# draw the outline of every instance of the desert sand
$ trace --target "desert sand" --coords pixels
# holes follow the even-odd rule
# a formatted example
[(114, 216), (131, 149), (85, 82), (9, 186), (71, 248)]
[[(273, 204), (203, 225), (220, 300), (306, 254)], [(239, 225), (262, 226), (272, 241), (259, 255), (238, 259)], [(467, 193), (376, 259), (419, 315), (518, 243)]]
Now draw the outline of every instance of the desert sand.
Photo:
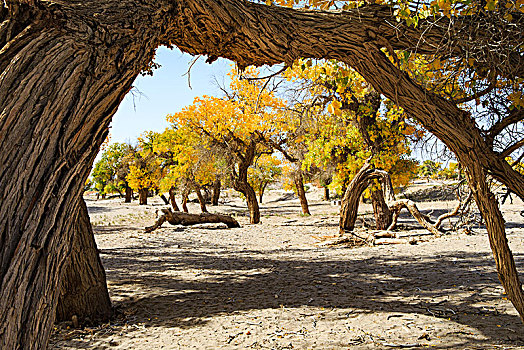
[[(472, 234), (452, 233), (436, 239), (405, 214), (401, 217), (402, 237), (415, 236), (419, 244), (407, 244), (353, 247), (319, 247), (320, 238), (338, 233), (339, 206), (320, 199), (319, 190), (308, 194), (312, 216), (300, 216), (300, 205), (291, 193), (273, 189), (262, 204), (262, 224), (249, 226), (245, 203), (231, 191), (224, 191), (219, 207), (209, 207), (210, 211), (236, 215), (242, 228), (223, 229), (216, 225), (185, 227), (166, 224), (156, 232), (144, 233), (144, 227), (153, 223), (159, 209), (165, 207), (159, 198), (151, 198), (148, 206), (123, 203), (122, 199), (97, 200), (86, 198), (98, 245), (107, 274), (108, 284), (116, 315), (109, 324), (73, 330), (67, 323), (57, 326), (49, 349), (393, 349), (397, 348), (466, 349), (524, 349), (524, 327), (504, 293), (497, 276), (486, 233), (482, 227), (475, 227)], [(522, 277), (524, 269), (524, 219), (518, 214), (524, 207), (520, 200), (502, 205), (507, 223), (507, 235)], [(420, 208), (437, 214), (453, 208), (457, 202), (422, 202)], [(361, 217), (371, 218), (371, 205), (363, 204), (360, 208)], [(199, 213), (198, 204), (190, 203), (190, 212)]]

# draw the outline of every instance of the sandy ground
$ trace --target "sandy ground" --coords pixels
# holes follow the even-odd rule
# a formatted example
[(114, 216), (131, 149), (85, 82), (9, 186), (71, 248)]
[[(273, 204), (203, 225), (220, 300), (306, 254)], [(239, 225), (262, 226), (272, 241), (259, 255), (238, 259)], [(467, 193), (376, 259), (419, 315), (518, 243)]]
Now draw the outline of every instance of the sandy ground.
[[(94, 201), (88, 198), (87, 202), (107, 276), (111, 297), (118, 314), (110, 324), (73, 330), (62, 324), (53, 336), (50, 349), (389, 349), (402, 348), (465, 349), (524, 349), (524, 328), (511, 304), (506, 299), (497, 277), (485, 231), (479, 228), (471, 235), (454, 233), (435, 239), (422, 230), (405, 214), (400, 221), (410, 229), (402, 232), (402, 236), (416, 236), (420, 243), (356, 248), (345, 247), (327, 248), (318, 246), (318, 237), (334, 235), (337, 231), (339, 207), (320, 200), (317, 193), (310, 194), (312, 217), (300, 216), (298, 201), (282, 191), (273, 191), (262, 206), (262, 224), (249, 226), (244, 203), (231, 192), (225, 193), (220, 207), (210, 207), (210, 211), (235, 214), (243, 227), (236, 229), (220, 229), (203, 226), (190, 228), (170, 225), (149, 234), (144, 233), (143, 227), (154, 222), (156, 211), (162, 207), (160, 199), (153, 199), (148, 207), (122, 203), (120, 199)], [(520, 271), (524, 271), (524, 219), (518, 215), (524, 204), (516, 199), (513, 204), (505, 204), (503, 208), (508, 224), (508, 238)], [(422, 203), (421, 208), (439, 213), (454, 206), (453, 202)], [(370, 205), (362, 205), (360, 212), (370, 216)], [(192, 203), (189, 211), (198, 212), (198, 206)]]

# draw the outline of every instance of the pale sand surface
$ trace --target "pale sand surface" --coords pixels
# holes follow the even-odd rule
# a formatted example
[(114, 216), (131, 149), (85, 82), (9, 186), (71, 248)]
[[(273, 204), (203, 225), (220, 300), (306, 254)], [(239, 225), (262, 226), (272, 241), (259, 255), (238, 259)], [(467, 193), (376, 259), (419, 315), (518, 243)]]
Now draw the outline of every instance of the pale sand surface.
[[(262, 206), (262, 224), (249, 226), (245, 205), (239, 198), (223, 196), (223, 203), (217, 207), (208, 207), (211, 212), (235, 213), (242, 227), (237, 229), (217, 229), (168, 225), (152, 233), (144, 234), (143, 227), (154, 223), (156, 210), (163, 207), (159, 198), (150, 199), (151, 205), (124, 204), (121, 199), (100, 200), (86, 199), (108, 280), (112, 301), (119, 314), (107, 325), (76, 330), (61, 328), (53, 336), (50, 349), (393, 349), (397, 348), (468, 349), (524, 349), (524, 328), (511, 304), (507, 301), (497, 277), (486, 234), (481, 228), (468, 235), (455, 233), (436, 239), (419, 229), (405, 230), (403, 236), (415, 235), (420, 242), (416, 245), (407, 244), (369, 247), (318, 247), (316, 237), (337, 234), (339, 207), (319, 200), (319, 192), (309, 193), (312, 217), (301, 217), (298, 200), (281, 191), (273, 191)], [(524, 269), (524, 219), (518, 213), (524, 206), (518, 199), (502, 207), (508, 224), (508, 238), (522, 276)], [(454, 202), (421, 203), (420, 208), (438, 213), (454, 208)], [(360, 212), (369, 216), (372, 208), (367, 204), (361, 206)], [(415, 227), (415, 223), (405, 214), (400, 222)], [(190, 203), (190, 211), (198, 213), (198, 205)]]

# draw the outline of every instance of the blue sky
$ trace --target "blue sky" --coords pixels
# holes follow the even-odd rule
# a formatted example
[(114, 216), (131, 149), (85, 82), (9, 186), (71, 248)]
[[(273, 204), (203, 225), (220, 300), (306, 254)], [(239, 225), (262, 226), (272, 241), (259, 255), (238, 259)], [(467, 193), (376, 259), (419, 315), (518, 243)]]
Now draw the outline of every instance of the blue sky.
[(135, 143), (138, 136), (146, 130), (163, 131), (168, 125), (165, 118), (167, 114), (171, 114), (180, 111), (183, 107), (192, 103), (194, 98), (205, 94), (218, 96), (222, 94), (214, 82), (215, 78), (222, 82), (231, 67), (231, 62), (223, 59), (218, 60), (212, 64), (205, 63), (205, 57), (201, 57), (192, 67), (190, 73), (191, 89), (189, 86), (187, 72), (194, 57), (183, 53), (177, 49), (171, 50), (162, 47), (158, 49), (155, 61), (163, 67), (154, 71), (154, 76), (139, 76), (133, 85), (137, 88), (134, 93), (130, 93), (125, 97), (113, 119), (110, 132), (112, 142), (128, 142)]

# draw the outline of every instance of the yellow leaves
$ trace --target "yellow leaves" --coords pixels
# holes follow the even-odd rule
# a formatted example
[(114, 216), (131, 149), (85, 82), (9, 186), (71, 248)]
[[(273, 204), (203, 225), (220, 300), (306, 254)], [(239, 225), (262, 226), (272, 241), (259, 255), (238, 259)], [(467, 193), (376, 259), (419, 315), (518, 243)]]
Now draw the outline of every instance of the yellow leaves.
[(498, 1), (499, 0), (488, 0), (485, 5), (484, 9), (488, 11), (494, 11), (496, 8)]
[(507, 96), (508, 100), (510, 100), (513, 104), (515, 106), (520, 108), (524, 108), (524, 95), (522, 91), (514, 91)]
[(155, 187), (159, 179), (159, 175), (158, 171), (152, 171), (145, 168), (134, 165), (131, 165), (129, 173), (126, 178), (130, 187), (134, 190), (147, 189)]
[(434, 58), (436, 59), (432, 62), (431, 67), (432, 65), (432, 69), (442, 69), (442, 63), (440, 59), (438, 58)]
[(341, 116), (342, 115), (341, 106), (342, 108), (342, 103), (337, 100), (333, 100), (328, 106), (328, 112), (337, 116)]

